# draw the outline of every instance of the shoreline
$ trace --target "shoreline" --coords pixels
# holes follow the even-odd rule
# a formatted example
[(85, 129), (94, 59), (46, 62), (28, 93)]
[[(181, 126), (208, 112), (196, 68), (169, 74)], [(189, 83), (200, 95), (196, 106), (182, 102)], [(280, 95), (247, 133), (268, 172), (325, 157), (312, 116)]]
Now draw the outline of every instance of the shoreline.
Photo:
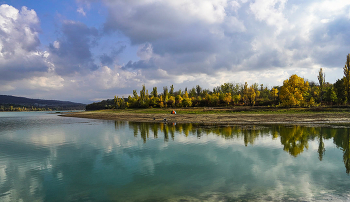
[(148, 113), (117, 112), (116, 112), (87, 111), (81, 112), (65, 113), (59, 116), (94, 119), (113, 120), (119, 121), (140, 122), (160, 123), (165, 122), (164, 119), (169, 123), (194, 123), (208, 125), (252, 125), (275, 124), (309, 125), (318, 124), (350, 124), (350, 113), (342, 112), (344, 113), (326, 113), (322, 112), (312, 113), (293, 113), (271, 114), (258, 113), (254, 114), (233, 113), (213, 114), (182, 114)]

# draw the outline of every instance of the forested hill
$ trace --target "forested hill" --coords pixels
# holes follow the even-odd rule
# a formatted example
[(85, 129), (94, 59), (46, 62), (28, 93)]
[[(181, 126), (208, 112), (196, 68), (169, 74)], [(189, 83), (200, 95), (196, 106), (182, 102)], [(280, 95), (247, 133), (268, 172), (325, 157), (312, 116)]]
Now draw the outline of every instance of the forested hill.
[(12, 96), (8, 95), (0, 95), (0, 105), (2, 105), (2, 107), (10, 106), (17, 107), (22, 106), (20, 107), (38, 108), (42, 108), (56, 110), (66, 110), (64, 109), (71, 110), (75, 109), (77, 110), (81, 110), (85, 109), (85, 104), (71, 102), (69, 101), (48, 100), (38, 99), (33, 99), (29, 98)]

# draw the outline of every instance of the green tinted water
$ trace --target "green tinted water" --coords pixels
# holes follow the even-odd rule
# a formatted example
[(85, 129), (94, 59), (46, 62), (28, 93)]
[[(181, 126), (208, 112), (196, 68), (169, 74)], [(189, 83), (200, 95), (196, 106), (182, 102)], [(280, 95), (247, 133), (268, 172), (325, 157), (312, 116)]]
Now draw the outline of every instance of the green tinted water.
[(350, 199), (350, 175), (350, 128), (346, 126), (334, 126), (326, 125), (314, 127), (298, 126), (253, 126), (207, 127), (190, 124), (159, 124), (135, 123), (95, 120), (62, 117), (44, 112), (20, 112), (18, 113), (0, 113), (0, 201), (238, 201), (292, 201), (335, 200), (345, 201)]

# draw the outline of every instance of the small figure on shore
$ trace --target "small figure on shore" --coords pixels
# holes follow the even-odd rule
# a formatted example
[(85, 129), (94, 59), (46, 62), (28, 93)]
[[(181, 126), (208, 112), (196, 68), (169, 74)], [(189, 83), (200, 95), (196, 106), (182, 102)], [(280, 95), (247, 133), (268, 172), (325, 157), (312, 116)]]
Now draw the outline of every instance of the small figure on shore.
[(176, 114), (176, 111), (173, 110), (171, 113), (172, 114)]

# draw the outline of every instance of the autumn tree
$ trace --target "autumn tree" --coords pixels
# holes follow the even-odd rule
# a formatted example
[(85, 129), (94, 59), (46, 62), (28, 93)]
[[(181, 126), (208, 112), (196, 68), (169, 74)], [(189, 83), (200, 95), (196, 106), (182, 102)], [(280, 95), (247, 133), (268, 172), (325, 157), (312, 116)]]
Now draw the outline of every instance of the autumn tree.
[(272, 88), (270, 92), (271, 97), (275, 100), (273, 101), (276, 101), (276, 99), (278, 96), (278, 89), (276, 88)]
[(228, 106), (232, 100), (232, 98), (231, 93), (225, 93), (224, 95), (223, 102), (224, 102), (226, 106)]
[(249, 100), (249, 93), (248, 84), (246, 81), (242, 90), (243, 92), (243, 100), (245, 105), (247, 105)]
[(181, 107), (182, 106), (182, 102), (183, 98), (182, 99), (181, 94), (177, 94), (179, 95), (176, 95), (175, 100), (175, 104), (177, 107)]
[(304, 81), (304, 79), (294, 74), (288, 79), (284, 80), (283, 85), (281, 88), (279, 96), (283, 106), (287, 106), (291, 107), (292, 106), (300, 106), (305, 103), (304, 102), (304, 98), (309, 88), (309, 83)]
[(119, 100), (120, 99), (116, 96), (114, 96), (114, 101), (113, 99), (114, 103), (114, 108), (118, 109), (120, 105)]
[(255, 105), (255, 101), (257, 96), (257, 93), (255, 92), (259, 92), (255, 89), (257, 89), (255, 84), (251, 85), (248, 89), (248, 99), (249, 97), (250, 104), (254, 106)]

